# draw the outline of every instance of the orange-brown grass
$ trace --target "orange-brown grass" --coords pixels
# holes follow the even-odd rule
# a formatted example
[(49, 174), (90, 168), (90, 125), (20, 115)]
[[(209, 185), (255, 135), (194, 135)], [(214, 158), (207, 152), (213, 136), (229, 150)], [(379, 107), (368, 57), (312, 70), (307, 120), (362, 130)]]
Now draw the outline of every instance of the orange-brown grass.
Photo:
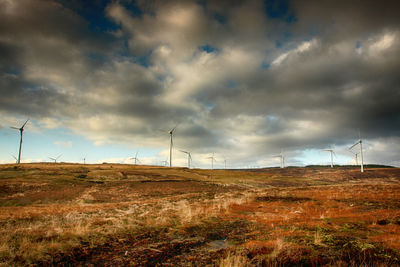
[(75, 164), (23, 164), (15, 169), (13, 165), (0, 165), (0, 265), (55, 264), (71, 265), (90, 264), (127, 265), (154, 265), (161, 263), (172, 265), (266, 266), (299, 265), (387, 265), (400, 264), (399, 250), (400, 246), (400, 173), (398, 169), (384, 169), (368, 170), (364, 175), (353, 169), (329, 169), (307, 168), (270, 169), (251, 171), (207, 170), (114, 164), (82, 165)]

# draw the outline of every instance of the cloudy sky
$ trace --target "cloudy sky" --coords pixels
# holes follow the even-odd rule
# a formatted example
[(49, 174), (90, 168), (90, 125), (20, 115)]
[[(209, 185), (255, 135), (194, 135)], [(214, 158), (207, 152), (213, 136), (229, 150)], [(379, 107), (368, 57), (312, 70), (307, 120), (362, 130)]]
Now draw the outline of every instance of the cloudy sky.
[(343, 164), (354, 163), (354, 156), (346, 149), (357, 141), (359, 129), (365, 142), (365, 162), (400, 166), (400, 23), (399, 1), (313, 1), (309, 0), (285, 1), (230, 1), (92, 0), (0, 0), (0, 163), (11, 162), (18, 152), (19, 133), (9, 126), (20, 126), (29, 118), (24, 137), (22, 158), (24, 162), (43, 161), (62, 154), (60, 160), (79, 162), (85, 156), (88, 162), (126, 162), (137, 153), (144, 164), (159, 164), (168, 157), (169, 137), (167, 131), (175, 126), (173, 166), (185, 166), (185, 155), (178, 150), (192, 151), (195, 167), (210, 167), (209, 156), (215, 153), (217, 167), (222, 167), (226, 157), (228, 167), (279, 166), (279, 158), (273, 157), (283, 151), (289, 165), (327, 164), (331, 157), (321, 149), (334, 148), (337, 155), (335, 162)]

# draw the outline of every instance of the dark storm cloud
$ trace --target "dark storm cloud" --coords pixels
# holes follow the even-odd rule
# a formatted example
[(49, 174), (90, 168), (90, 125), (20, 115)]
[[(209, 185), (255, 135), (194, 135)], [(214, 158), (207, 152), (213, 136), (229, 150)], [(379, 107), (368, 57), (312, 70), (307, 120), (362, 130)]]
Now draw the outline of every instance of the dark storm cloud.
[(84, 57), (89, 53), (106, 53), (108, 48), (112, 47), (113, 40), (105, 37), (109, 34), (90, 33), (87, 28), (87, 23), (75, 13), (52, 1), (0, 1), (0, 59), (2, 102), (1, 109), (19, 114), (32, 114), (40, 117), (48, 115), (50, 110), (59, 116), (76, 114), (71, 107), (75, 104), (81, 104), (79, 98), (75, 98), (67, 91), (72, 91), (74, 84), (79, 84), (90, 71), (93, 63)]
[(295, 29), (300, 29), (303, 31), (309, 31), (313, 29), (320, 33), (324, 33), (333, 37), (344, 38), (365, 37), (364, 34), (369, 34), (378, 32), (387, 28), (393, 28), (398, 29), (400, 21), (397, 11), (400, 7), (399, 1), (388, 1), (384, 2), (378, 1), (364, 1), (360, 0), (352, 1), (341, 0), (337, 1), (322, 0), (324, 1), (311, 0), (304, 0), (302, 1), (292, 1), (291, 4), (298, 19), (298, 23), (293, 25)]
[[(166, 145), (164, 136), (157, 134), (158, 129), (169, 129), (179, 123), (176, 144), (206, 154), (211, 150), (222, 155), (240, 150), (231, 160), (246, 158), (249, 162), (258, 158), (277, 153), (283, 148), (294, 156), (301, 154), (302, 149), (327, 147), (332, 144), (347, 145), (353, 142), (359, 128), (365, 137), (380, 143), (395, 143), (400, 133), (400, 72), (400, 20), (398, 15), (399, 5), (394, 2), (362, 1), (132, 1), (96, 1), (93, 9), (83, 1), (12, 1), (0, 0), (0, 57), (1, 111), (10, 114), (33, 114), (38, 120), (49, 115), (48, 109), (55, 110), (55, 117), (64, 119), (66, 126), (98, 143), (114, 142), (131, 143), (133, 139), (138, 145), (158, 147)], [(392, 146), (391, 155), (399, 155), (398, 146)]]

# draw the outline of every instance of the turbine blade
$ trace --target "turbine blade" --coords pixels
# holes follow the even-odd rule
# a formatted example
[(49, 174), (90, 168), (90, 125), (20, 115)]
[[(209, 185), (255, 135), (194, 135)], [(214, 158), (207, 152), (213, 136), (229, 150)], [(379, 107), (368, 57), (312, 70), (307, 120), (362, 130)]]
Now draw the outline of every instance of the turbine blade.
[(10, 128), (19, 130), (21, 128), (14, 127), (10, 127)]
[(360, 143), (358, 142), (357, 142), (348, 149), (351, 149)]
[(23, 124), (21, 128), (23, 129), (25, 125), (26, 125), (29, 120), (28, 118), (24, 124)]
[(172, 134), (177, 127), (178, 127), (179, 123), (175, 125), (175, 127), (171, 130)]

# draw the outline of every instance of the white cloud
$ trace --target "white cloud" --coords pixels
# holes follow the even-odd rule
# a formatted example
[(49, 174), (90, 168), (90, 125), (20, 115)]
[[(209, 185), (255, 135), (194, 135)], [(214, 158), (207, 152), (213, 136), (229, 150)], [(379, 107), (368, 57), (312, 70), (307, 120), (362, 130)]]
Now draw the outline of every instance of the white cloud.
[(390, 48), (394, 43), (396, 39), (396, 37), (395, 33), (386, 33), (381, 36), (380, 37), (380, 38), (370, 45), (369, 50), (370, 48), (370, 53), (375, 54), (375, 53), (379, 53)]
[(67, 148), (71, 148), (73, 144), (72, 141), (55, 141), (54, 144), (59, 146)]
[(310, 50), (314, 47), (312, 46), (316, 46), (318, 43), (316, 39), (314, 39), (310, 41), (306, 41), (302, 43), (295, 48), (287, 52), (283, 53), (277, 57), (277, 58), (272, 61), (271, 65), (276, 65), (276, 66), (281, 64), (288, 58), (295, 56), (297, 56)]
[(45, 117), (38, 120), (38, 123), (40, 128), (49, 129), (54, 129), (60, 126), (61, 125), (59, 120), (54, 118)]

